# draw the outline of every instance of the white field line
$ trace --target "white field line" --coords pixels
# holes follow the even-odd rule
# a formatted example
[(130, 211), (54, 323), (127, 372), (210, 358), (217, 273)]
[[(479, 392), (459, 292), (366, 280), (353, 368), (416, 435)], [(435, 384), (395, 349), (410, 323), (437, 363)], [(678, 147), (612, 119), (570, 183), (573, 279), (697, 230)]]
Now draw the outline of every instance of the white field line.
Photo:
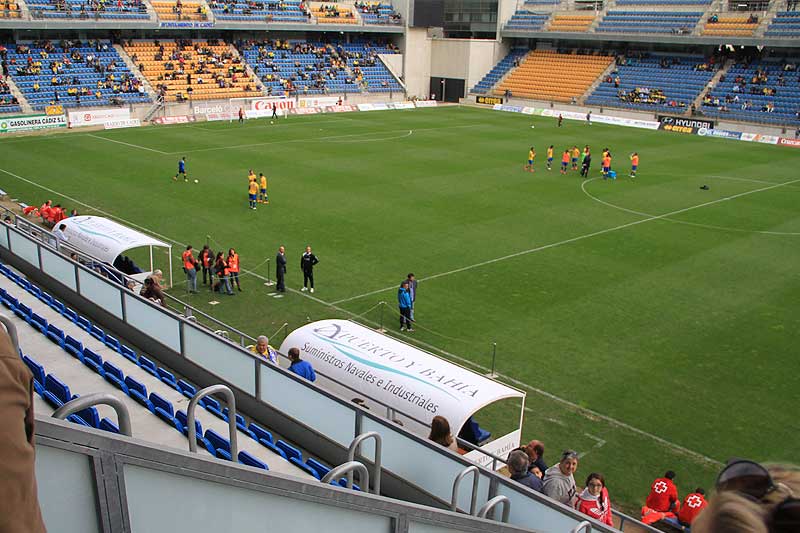
[[(706, 224), (680, 220), (669, 218), (665, 218), (667, 221), (680, 224), (710, 229), (732, 232), (785, 236), (799, 236), (800, 232), (784, 232), (761, 230), (755, 230)], [(600, 178), (592, 178), (582, 182), (581, 187), (584, 194), (593, 200), (606, 206), (629, 213), (649, 217), (654, 216), (651, 214), (626, 208), (603, 200), (593, 195), (586, 190), (586, 185), (591, 182)], [(733, 179), (737, 181), (743, 181), (759, 183), (770, 183), (774, 185), (774, 182), (769, 182), (761, 180), (756, 180), (722, 177), (716, 177), (723, 179)], [(708, 176), (713, 178), (714, 176)]]
[[(579, 405), (569, 400), (556, 395), (509, 376), (498, 374), (503, 381), (544, 397), (569, 408), (573, 411), (591, 420), (601, 420), (614, 427), (625, 430), (706, 463), (716, 466), (722, 466), (721, 462), (705, 455), (611, 417)], [(28, 179), (0, 168), (0, 172), (52, 193), (121, 222), (150, 233), (164, 240), (180, 246), (185, 246), (185, 244), (92, 206)], [(460, 356), (450, 353), (435, 346), (415, 339), (415, 344), (439, 353), (447, 357), (486, 372), (490, 373), (491, 369)], [(350, 316), (357, 316), (353, 312), (339, 307), (334, 303), (330, 303), (311, 295), (289, 287), (290, 292), (306, 298)], [(798, 182), (800, 179), (737, 195), (740, 196)], [(265, 281), (266, 277), (243, 268), (243, 272)], [(708, 203), (684, 209), (688, 210), (702, 207)], [(644, 220), (625, 225), (625, 227), (650, 220)], [(362, 319), (363, 321), (378, 326), (375, 322)], [(603, 230), (604, 234), (615, 229)], [(714, 202), (724, 201), (730, 198), (724, 198)], [(583, 236), (572, 241), (589, 236)], [(534, 412), (528, 408), (529, 412)]]
[[(395, 140), (405, 138), (410, 136), (413, 134), (413, 130), (409, 130), (406, 134), (389, 137), (379, 138), (359, 139), (354, 141), (360, 143), (369, 142), (377, 142), (382, 141)], [(349, 143), (354, 142), (353, 140), (347, 139), (349, 140), (331, 140), (328, 142), (337, 143)]]
[[(800, 179), (777, 184), (721, 198), (659, 215), (652, 215), (621, 208), (592, 197), (594, 199), (609, 206), (635, 214), (647, 217), (639, 220), (567, 239), (480, 262), (444, 272), (437, 273), (430, 276), (418, 278), (419, 282), (427, 281), (470, 270), (514, 258), (558, 247), (575, 242), (617, 231), (655, 220), (662, 220), (675, 215), (753, 194), (797, 183)], [(343, 303), (384, 292), (391, 289), (396, 289), (396, 285), (393, 285), (333, 302), (334, 305)]]
[(92, 134), (87, 134), (87, 136), (97, 139), (99, 139), (118, 144), (123, 145), (130, 147), (148, 151), (156, 153), (163, 155), (171, 155), (167, 152), (163, 152), (163, 151), (134, 144), (129, 143), (100, 136)]
[[(318, 124), (333, 123), (339, 123), (345, 121), (355, 121), (355, 119), (348, 117), (342, 117), (336, 120), (323, 120), (314, 122), (306, 121), (298, 122), (294, 120), (290, 121), (281, 120), (278, 125), (281, 129), (285, 127), (314, 126)], [(232, 121), (235, 125), (228, 123), (227, 127), (208, 128), (206, 127), (193, 125), (187, 126), (190, 128), (216, 133), (229, 133), (231, 129), (238, 129), (238, 118)], [(248, 131), (253, 129), (276, 128), (275, 124), (260, 124), (252, 126), (243, 126)], [(206, 122), (207, 124), (214, 123), (224, 124), (226, 121), (214, 121), (210, 122)], [(266, 118), (260, 118), (258, 119), (247, 119), (250, 120), (269, 120)]]

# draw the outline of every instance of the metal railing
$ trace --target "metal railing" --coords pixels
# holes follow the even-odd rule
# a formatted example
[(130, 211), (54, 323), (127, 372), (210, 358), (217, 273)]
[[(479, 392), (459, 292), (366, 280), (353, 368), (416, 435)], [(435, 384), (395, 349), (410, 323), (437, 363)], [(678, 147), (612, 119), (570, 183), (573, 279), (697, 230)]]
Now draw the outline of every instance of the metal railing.
[(71, 400), (57, 409), (51, 417), (63, 420), (71, 415), (93, 406), (98, 405), (107, 405), (113, 408), (117, 415), (119, 430), (121, 434), (131, 437), (132, 431), (130, 415), (126, 405), (118, 398), (112, 394), (104, 393), (94, 393)]
[(469, 515), (476, 515), (478, 488), (480, 473), (479, 469), (475, 466), (469, 466), (459, 473), (455, 479), (453, 485), (452, 496), (450, 508), (453, 511), (457, 511), (459, 491), (462, 479), (471, 473), (473, 474), (473, 482)]
[(571, 531), (570, 533), (578, 533), (584, 531), (587, 533), (590, 533), (592, 529), (591, 523), (587, 521), (583, 521), (575, 526)]
[(197, 453), (197, 439), (192, 436), (196, 433), (195, 410), (200, 400), (209, 395), (216, 393), (220, 393), (224, 395), (228, 406), (228, 419), (231, 461), (238, 462), (238, 443), (235, 396), (230, 388), (221, 384), (217, 384), (202, 389), (195, 394), (190, 401), (187, 408), (187, 433), (190, 452)]
[(493, 512), (494, 508), (499, 504), (504, 505), (500, 522), (507, 523), (510, 515), (511, 502), (508, 497), (502, 495), (498, 495), (486, 502), (477, 513), (477, 517), (482, 518), (488, 518), (490, 512)]
[(325, 484), (329, 484), (333, 480), (339, 479), (342, 475), (347, 474), (347, 489), (353, 489), (353, 471), (357, 471), (359, 474), (359, 481), (364, 488), (368, 491), (369, 483), (369, 474), (365, 465), (357, 461), (349, 461), (338, 466), (329, 471), (322, 479), (321, 482)]
[[(375, 472), (373, 478), (373, 488), (372, 492), (375, 494), (380, 494), (381, 473), (382, 468), (381, 464), (382, 450), (382, 436), (378, 433), (373, 431), (360, 434), (354, 438), (349, 447), (348, 452), (348, 463), (355, 462), (355, 456), (364, 441), (368, 439), (375, 439), (374, 464)], [(353, 470), (347, 472), (348, 483), (352, 485), (353, 479)], [(369, 491), (368, 484), (364, 489)]]

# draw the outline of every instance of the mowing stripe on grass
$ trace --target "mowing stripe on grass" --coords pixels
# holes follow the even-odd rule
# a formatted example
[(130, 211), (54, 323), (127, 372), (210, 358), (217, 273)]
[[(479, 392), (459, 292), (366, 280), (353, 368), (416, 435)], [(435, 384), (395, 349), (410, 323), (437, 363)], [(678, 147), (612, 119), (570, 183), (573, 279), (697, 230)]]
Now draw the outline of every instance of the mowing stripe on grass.
[[(639, 220), (556, 242), (502, 256), (433, 275), (419, 278), (418, 281), (427, 281), (451, 275), (514, 258), (546, 250), (624, 229), (655, 220), (666, 220), (674, 222), (681, 222), (670, 220), (668, 217), (752, 194), (785, 186), (800, 182), (799, 179), (789, 181), (721, 198), (700, 204), (658, 215), (653, 215), (620, 208), (611, 204), (605, 204), (631, 213), (648, 217)], [(397, 287), (393, 285), (336, 301), (332, 305), (344, 303), (384, 292)], [(596, 200), (605, 203), (601, 200)]]

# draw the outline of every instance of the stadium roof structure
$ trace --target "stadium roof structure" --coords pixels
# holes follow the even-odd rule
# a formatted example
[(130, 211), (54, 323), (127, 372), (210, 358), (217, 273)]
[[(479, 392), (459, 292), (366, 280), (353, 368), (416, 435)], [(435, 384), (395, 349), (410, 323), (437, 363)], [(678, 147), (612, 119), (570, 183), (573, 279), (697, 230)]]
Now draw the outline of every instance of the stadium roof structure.
[(129, 250), (146, 247), (149, 249), (150, 267), (148, 271), (152, 272), (154, 268), (153, 259), (153, 247), (168, 248), (170, 283), (172, 287), (172, 262), (171, 245), (148, 235), (107, 218), (90, 215), (69, 217), (57, 224), (53, 231), (62, 224), (66, 226), (64, 232), (68, 238), (68, 245), (98, 260), (112, 265), (118, 256)]

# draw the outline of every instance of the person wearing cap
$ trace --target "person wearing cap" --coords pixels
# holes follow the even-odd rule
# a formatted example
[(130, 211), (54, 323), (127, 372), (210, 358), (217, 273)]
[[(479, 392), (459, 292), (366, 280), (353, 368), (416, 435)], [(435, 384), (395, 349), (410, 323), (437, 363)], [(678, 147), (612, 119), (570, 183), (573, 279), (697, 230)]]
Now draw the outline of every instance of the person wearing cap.
[(565, 450), (562, 454), (561, 459), (558, 464), (547, 469), (544, 476), (543, 489), (544, 494), (561, 503), (573, 507), (577, 498), (577, 489), (573, 474), (577, 471), (578, 461), (578, 453), (572, 450)]

